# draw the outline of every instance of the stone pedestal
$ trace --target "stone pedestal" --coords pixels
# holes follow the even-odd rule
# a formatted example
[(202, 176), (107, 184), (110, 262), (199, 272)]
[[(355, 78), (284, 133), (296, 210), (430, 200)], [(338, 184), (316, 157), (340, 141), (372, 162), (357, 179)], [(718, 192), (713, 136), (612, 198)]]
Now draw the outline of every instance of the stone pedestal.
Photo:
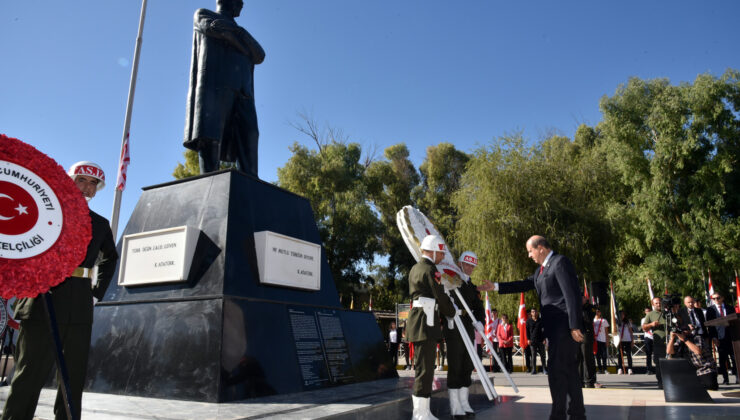
[(256, 178), (231, 170), (145, 188), (124, 232), (125, 235), (187, 225), (201, 230), (187, 281), (178, 283), (130, 287), (119, 286), (115, 277), (102, 301), (96, 306), (86, 389), (95, 392), (213, 402), (224, 402), (274, 394), (290, 393), (337, 385), (397, 376), (384, 346), (383, 336), (371, 313), (342, 309), (323, 249), (321, 253), (320, 291), (312, 291), (260, 284), (253, 232), (268, 231), (316, 244), (321, 243), (309, 201)]

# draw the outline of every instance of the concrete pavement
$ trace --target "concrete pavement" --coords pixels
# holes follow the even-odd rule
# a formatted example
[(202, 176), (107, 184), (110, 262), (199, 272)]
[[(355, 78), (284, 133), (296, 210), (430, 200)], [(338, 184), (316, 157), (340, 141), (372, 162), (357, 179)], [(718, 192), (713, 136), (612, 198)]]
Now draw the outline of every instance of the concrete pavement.
[[(186, 419), (302, 419), (321, 418), (344, 419), (409, 419), (411, 415), (410, 387), (413, 382), (413, 370), (399, 370), (400, 378), (355, 384), (296, 394), (282, 395), (230, 403), (217, 404), (88, 393), (83, 398), (83, 419), (106, 420), (141, 419), (175, 420)], [(688, 403), (684, 404), (666, 403), (662, 391), (657, 389), (653, 375), (613, 375), (599, 375), (598, 380), (605, 387), (601, 389), (583, 389), (588, 418), (602, 420), (611, 419), (650, 420), (673, 419), (740, 419), (740, 385), (721, 386), (719, 391), (709, 391), (715, 403), (707, 404)], [(478, 420), (512, 418), (519, 420), (548, 418), (551, 403), (546, 375), (518, 373), (512, 375), (520, 390), (518, 394), (513, 392), (501, 373), (493, 374), (495, 388), (500, 397), (495, 403), (487, 400), (479, 383), (472, 387), (471, 403), (476, 411)], [(432, 409), (439, 418), (449, 418), (446, 390), (446, 372), (440, 370), (435, 377), (435, 392), (432, 398)], [(44, 389), (36, 413), (39, 418), (52, 419), (55, 390)], [(0, 390), (0, 401), (4, 402), (9, 388), (3, 386)]]

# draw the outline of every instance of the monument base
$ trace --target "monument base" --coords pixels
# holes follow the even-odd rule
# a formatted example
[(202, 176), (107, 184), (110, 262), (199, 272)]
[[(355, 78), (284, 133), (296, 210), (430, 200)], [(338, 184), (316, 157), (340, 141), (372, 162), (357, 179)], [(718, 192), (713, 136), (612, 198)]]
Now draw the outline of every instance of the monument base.
[(384, 345), (383, 337), (372, 313), (346, 310), (342, 308), (322, 249), (319, 291), (261, 284), (254, 244), (254, 232), (268, 231), (316, 244), (321, 243), (308, 201), (273, 185), (231, 170), (148, 188), (143, 193), (124, 232), (123, 236), (181, 226), (197, 227), (200, 232), (189, 275), (181, 282), (124, 287), (115, 278), (105, 297), (95, 308), (87, 386), (93, 392), (211, 402), (224, 402), (264, 396), (312, 390), (326, 387), (398, 376)]

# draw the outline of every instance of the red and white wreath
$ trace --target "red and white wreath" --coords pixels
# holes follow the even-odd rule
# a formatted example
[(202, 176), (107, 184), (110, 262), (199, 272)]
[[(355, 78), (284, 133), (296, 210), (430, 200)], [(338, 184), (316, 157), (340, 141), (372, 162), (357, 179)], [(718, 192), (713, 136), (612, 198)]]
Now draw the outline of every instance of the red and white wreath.
[(8, 299), (12, 297), (33, 297), (46, 292), (69, 276), (84, 258), (91, 235), (91, 225), (88, 206), (82, 194), (63, 168), (52, 159), (33, 147), (17, 139), (0, 134), (0, 297)]

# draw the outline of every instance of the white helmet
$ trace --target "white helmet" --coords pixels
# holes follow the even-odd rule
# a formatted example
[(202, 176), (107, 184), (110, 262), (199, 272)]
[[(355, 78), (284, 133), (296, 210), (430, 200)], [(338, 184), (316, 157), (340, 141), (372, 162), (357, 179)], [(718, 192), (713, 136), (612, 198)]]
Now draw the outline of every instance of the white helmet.
[(92, 162), (88, 161), (81, 161), (74, 164), (69, 168), (68, 174), (74, 181), (78, 175), (89, 176), (97, 179), (100, 181), (97, 185), (97, 192), (103, 189), (105, 185), (105, 176), (104, 172), (100, 166)]
[(443, 252), (446, 248), (445, 244), (441, 237), (434, 235), (428, 235), (422, 240), (420, 248), (421, 250), (434, 251), (438, 251)]
[(460, 256), (458, 260), (459, 262), (463, 262), (471, 265), (475, 267), (476, 266), (478, 265), (478, 258), (476, 254), (471, 251), (464, 251)]

